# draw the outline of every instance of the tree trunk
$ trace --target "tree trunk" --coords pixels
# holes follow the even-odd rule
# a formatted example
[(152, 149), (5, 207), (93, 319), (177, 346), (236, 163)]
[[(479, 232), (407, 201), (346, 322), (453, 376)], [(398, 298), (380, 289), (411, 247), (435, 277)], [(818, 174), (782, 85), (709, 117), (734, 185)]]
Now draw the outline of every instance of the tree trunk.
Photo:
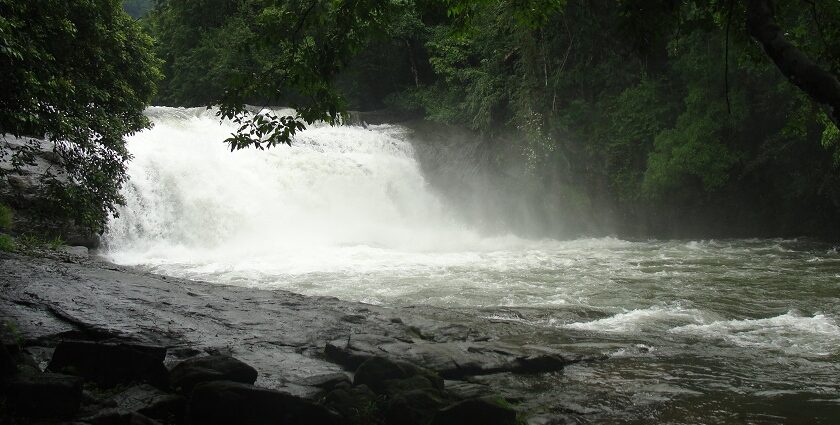
[(785, 37), (784, 32), (775, 21), (772, 0), (747, 0), (747, 25), (750, 35), (762, 45), (766, 53), (773, 61), (779, 70), (795, 85), (817, 102), (826, 106), (830, 118), (840, 129), (840, 83), (836, 75), (822, 68), (801, 51)]

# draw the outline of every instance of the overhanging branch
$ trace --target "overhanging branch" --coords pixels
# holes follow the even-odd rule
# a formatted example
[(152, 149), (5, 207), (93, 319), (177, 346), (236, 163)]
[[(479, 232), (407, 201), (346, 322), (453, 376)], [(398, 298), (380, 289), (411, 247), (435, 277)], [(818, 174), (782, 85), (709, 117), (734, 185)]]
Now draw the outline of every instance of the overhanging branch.
[(747, 26), (751, 36), (761, 44), (765, 51), (785, 77), (815, 101), (826, 106), (831, 120), (840, 128), (840, 82), (836, 76), (818, 65), (786, 38), (784, 32), (779, 25), (775, 22), (773, 6), (771, 0), (747, 0)]

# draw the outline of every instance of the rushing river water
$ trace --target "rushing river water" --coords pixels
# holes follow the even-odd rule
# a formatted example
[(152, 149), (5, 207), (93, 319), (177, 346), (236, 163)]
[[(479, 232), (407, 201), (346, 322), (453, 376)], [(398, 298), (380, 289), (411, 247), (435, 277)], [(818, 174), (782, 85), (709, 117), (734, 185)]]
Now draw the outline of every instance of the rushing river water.
[(125, 191), (127, 204), (106, 235), (109, 258), (116, 263), (140, 265), (160, 273), (236, 285), (280, 289), (386, 305), (429, 305), (471, 312), (487, 321), (511, 321), (526, 324), (533, 332), (514, 338), (523, 343), (547, 344), (575, 352), (608, 354), (607, 361), (576, 365), (559, 374), (511, 379), (510, 386), (532, 394), (534, 404), (544, 403), (579, 414), (587, 422), (708, 423), (840, 423), (840, 253), (832, 245), (796, 240), (627, 241), (610, 237), (566, 241), (525, 239), (509, 234), (488, 235), (461, 219), (423, 174), (408, 131), (398, 126), (340, 127), (317, 126), (302, 133), (294, 145), (263, 152), (230, 152), (219, 142), (233, 130), (206, 111), (153, 108), (148, 112), (157, 126), (130, 139), (130, 182)]

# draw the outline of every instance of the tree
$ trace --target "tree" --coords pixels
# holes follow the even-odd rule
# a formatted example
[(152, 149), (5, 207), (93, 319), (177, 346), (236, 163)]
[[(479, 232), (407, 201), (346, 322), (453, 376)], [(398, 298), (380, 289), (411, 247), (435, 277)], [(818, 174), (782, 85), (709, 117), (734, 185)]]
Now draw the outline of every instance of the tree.
[[(142, 112), (155, 92), (155, 83), (159, 78), (158, 61), (152, 53), (152, 41), (123, 10), (121, 0), (32, 0), (28, 1), (0, 0), (0, 92), (0, 133), (26, 138), (47, 139), (52, 142), (66, 174), (62, 176), (51, 174), (42, 176), (45, 197), (48, 201), (39, 212), (44, 216), (69, 218), (93, 230), (101, 230), (108, 216), (122, 200), (119, 190), (125, 180), (125, 162), (131, 157), (125, 148), (124, 137), (149, 127), (150, 123)], [(35, 145), (34, 140), (28, 148), (6, 149), (3, 154), (25, 162)]]
[(840, 128), (840, 82), (837, 75), (823, 68), (800, 49), (785, 36), (785, 32), (775, 20), (775, 12), (773, 4), (770, 0), (747, 0), (747, 27), (752, 37), (761, 44), (768, 55), (787, 78), (815, 101), (826, 106), (828, 115), (836, 127)]

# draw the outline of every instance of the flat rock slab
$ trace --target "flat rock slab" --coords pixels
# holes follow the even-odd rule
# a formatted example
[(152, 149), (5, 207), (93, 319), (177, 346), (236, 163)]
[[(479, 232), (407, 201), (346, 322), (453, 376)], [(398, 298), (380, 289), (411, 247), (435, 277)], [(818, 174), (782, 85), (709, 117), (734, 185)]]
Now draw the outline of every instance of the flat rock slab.
[[(518, 337), (534, 329), (519, 323), (489, 321), (473, 310), (463, 311), (422, 306), (392, 308), (342, 301), (332, 297), (309, 297), (284, 291), (222, 285), (152, 274), (140, 269), (109, 264), (94, 256), (79, 258), (62, 254), (51, 257), (33, 257), (0, 252), (0, 316), (15, 324), (28, 349), (38, 348), (45, 355), (34, 356), (43, 362), (51, 356), (50, 349), (70, 337), (95, 340), (114, 338), (142, 345), (168, 347), (165, 364), (170, 367), (187, 358), (208, 355), (230, 355), (255, 368), (259, 374), (254, 385), (306, 398), (316, 397), (333, 387), (340, 389), (348, 380), (343, 375), (374, 355), (413, 363), (435, 371), (447, 379), (466, 379), (487, 383), (486, 390), (522, 398), (519, 387), (512, 388), (499, 371), (523, 373), (557, 370), (577, 358), (546, 347), (521, 347), (500, 342), (522, 340)], [(482, 387), (462, 387), (463, 393), (480, 394)], [(539, 409), (551, 400), (535, 405)]]
[(348, 368), (355, 368), (367, 359), (379, 356), (410, 362), (436, 372), (446, 379), (462, 379), (469, 376), (482, 375), (506, 372), (519, 373), (540, 373), (560, 370), (565, 366), (582, 360), (581, 356), (564, 353), (544, 347), (517, 347), (494, 342), (474, 341), (432, 342), (423, 340), (410, 342), (374, 335), (361, 334), (350, 338), (331, 341), (326, 345), (325, 352), (328, 358)]

